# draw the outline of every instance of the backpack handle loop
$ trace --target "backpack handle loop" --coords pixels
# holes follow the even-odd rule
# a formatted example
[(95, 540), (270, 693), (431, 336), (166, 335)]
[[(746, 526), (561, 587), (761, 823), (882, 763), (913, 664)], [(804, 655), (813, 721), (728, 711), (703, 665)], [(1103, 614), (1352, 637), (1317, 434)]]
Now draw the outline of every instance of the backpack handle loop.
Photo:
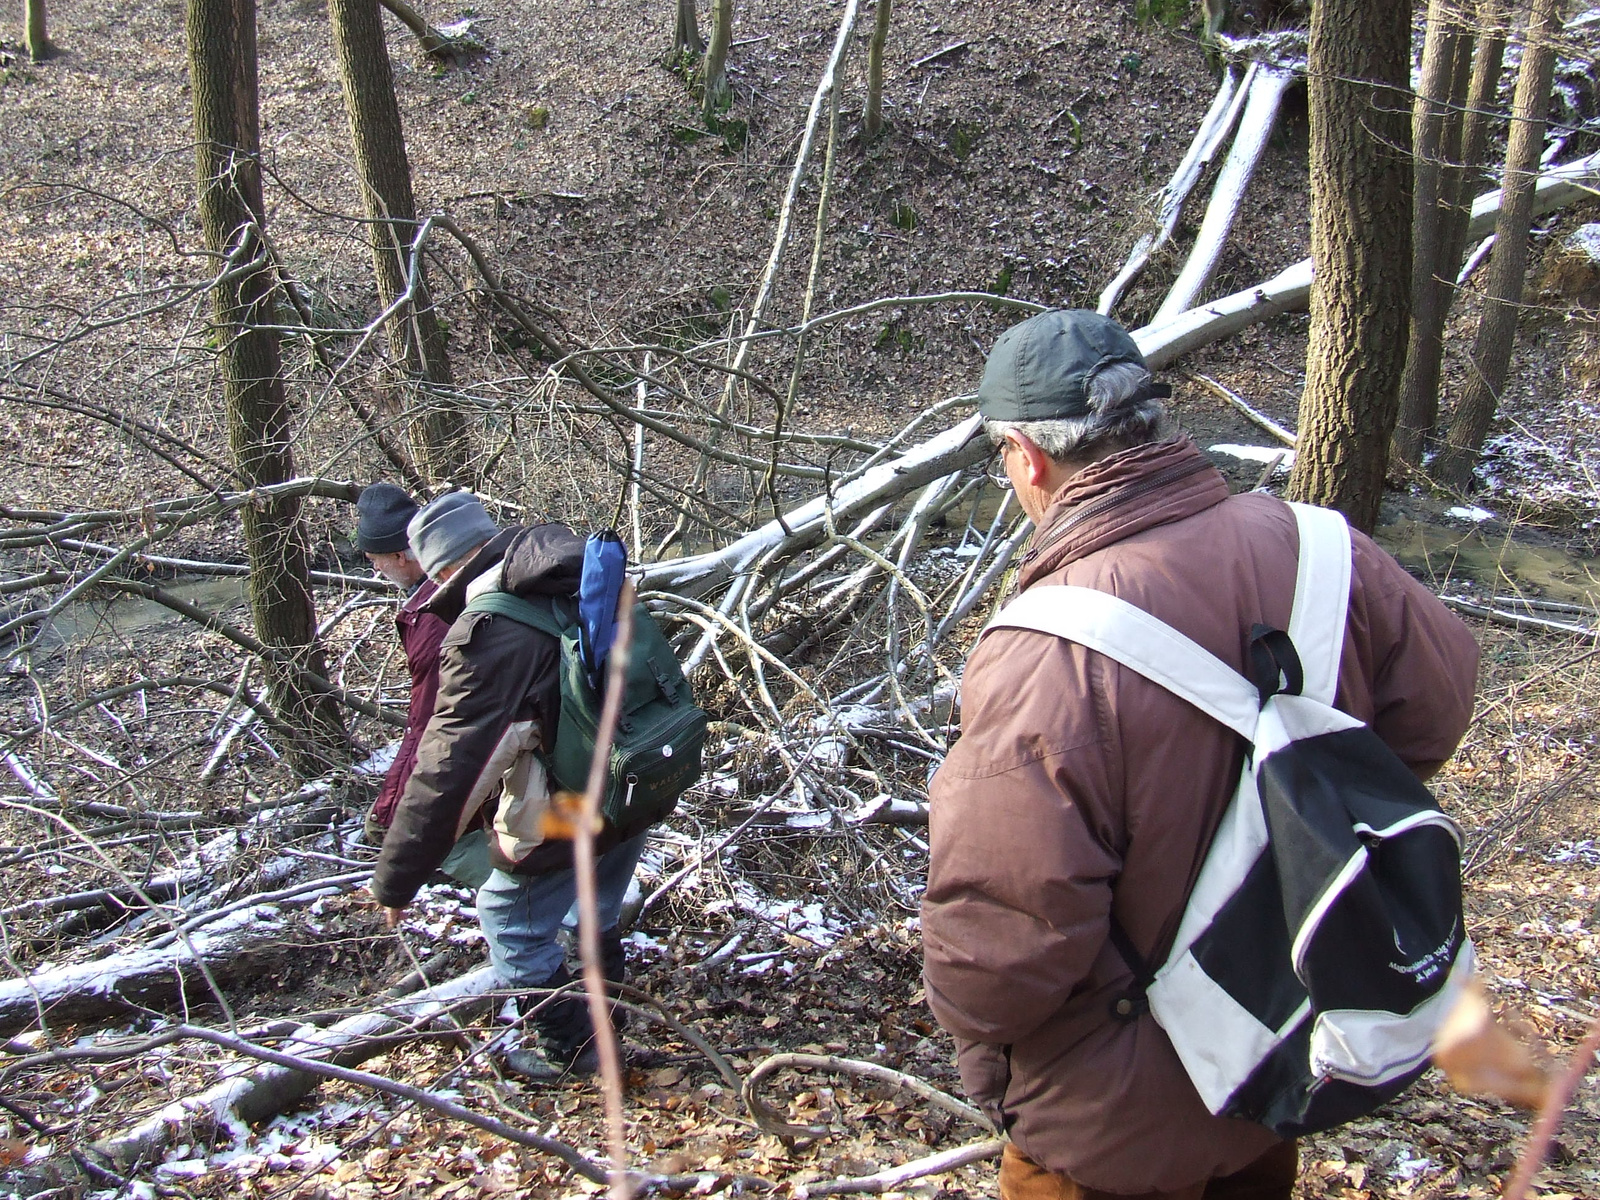
[(1305, 683), (1305, 676), (1301, 661), (1291, 638), (1286, 632), (1258, 622), (1250, 630), (1249, 654), (1252, 682), (1256, 685), (1262, 707), (1277, 694), (1302, 695)]

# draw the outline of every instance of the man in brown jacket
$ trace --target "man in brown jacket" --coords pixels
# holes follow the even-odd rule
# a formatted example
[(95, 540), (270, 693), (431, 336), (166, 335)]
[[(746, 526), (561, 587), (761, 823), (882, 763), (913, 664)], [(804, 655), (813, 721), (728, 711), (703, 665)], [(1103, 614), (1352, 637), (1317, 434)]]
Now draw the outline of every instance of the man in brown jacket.
[[(1242, 766), (1239, 738), (1162, 687), (1080, 645), (1032, 631), (999, 628), (983, 638), (966, 665), (961, 735), (931, 784), (931, 864), (923, 911), (926, 993), (937, 1020), (954, 1036), (965, 1089), (1011, 1134), (999, 1177), (1004, 1200), (1050, 1200), (1107, 1195), (1260, 1200), (1289, 1197), (1296, 1175), (1297, 1149), (1254, 1123), (1209, 1114), (1162, 1031), (1147, 1014), (1118, 1022), (1110, 1006), (1131, 985), (1132, 972), (1107, 937), (1113, 913), (1147, 962), (1163, 958)], [(1002, 334), (988, 360), (979, 405), (1021, 505), (1039, 529), (1020, 567), (1019, 585), (1070, 584), (1108, 591), (1155, 615), (1241, 671), (1252, 623), (1286, 628), (1295, 585), (1298, 535), (1289, 507), (1265, 494), (1230, 495), (1224, 479), (1190, 440), (1169, 435), (1164, 410), (1136, 344), (1120, 326), (1090, 311), (1041, 313)], [(1363, 720), (1424, 780), (1452, 754), (1471, 717), (1478, 650), (1467, 628), (1365, 536), (1352, 531), (1354, 567), (1336, 707)]]
[[(573, 995), (558, 932), (576, 894), (571, 840), (547, 837), (541, 818), (551, 799), (544, 755), (553, 744), (560, 713), (560, 646), (555, 637), (503, 615), (466, 608), (478, 592), (497, 589), (530, 599), (576, 596), (584, 557), (584, 538), (555, 522), (500, 531), (476, 498), (458, 491), (438, 498), (414, 515), (408, 527), (409, 545), (423, 568), (440, 586), (426, 608), (450, 626), (441, 648), (438, 695), (369, 886), (393, 926), (481, 808), (487, 829), (490, 873), (477, 892), (476, 912), (501, 986), (520, 991), (555, 992), (529, 1011), (538, 1044), (505, 1052), (500, 1063), (513, 1073), (538, 1082), (594, 1072), (598, 1063), (590, 1018), (581, 994)], [(596, 874), (603, 973), (613, 983), (625, 983), (625, 955), (619, 913), (647, 839), (647, 827), (617, 828), (607, 821), (596, 836)]]

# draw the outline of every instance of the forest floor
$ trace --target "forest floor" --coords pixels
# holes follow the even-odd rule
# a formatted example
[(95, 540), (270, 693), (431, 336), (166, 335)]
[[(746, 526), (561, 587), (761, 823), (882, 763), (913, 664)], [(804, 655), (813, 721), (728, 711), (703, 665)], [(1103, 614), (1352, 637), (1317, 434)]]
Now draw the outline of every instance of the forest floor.
[[(740, 4), (731, 59), (734, 104), (709, 131), (682, 76), (666, 67), (670, 6), (627, 0), (479, 0), (433, 20), (469, 20), (489, 52), (450, 66), (422, 59), (393, 22), (389, 33), (420, 211), (449, 210), (517, 286), (591, 345), (680, 344), (728, 331), (747, 307), (770, 246), (803, 119), (845, 5)], [(1136, 22), (1132, 3), (1077, 0), (1029, 12), (932, 0), (901, 0), (888, 49), (885, 137), (867, 147), (857, 137), (865, 48), (852, 50), (815, 310), (958, 289), (1089, 308), (1139, 233), (1216, 87), (1192, 31)], [(9, 365), (60, 337), (29, 379), (160, 422), (208, 455), (227, 456), (220, 403), (195, 301), (140, 315), (137, 300), (197, 279), (190, 101), (179, 0), (77, 0), (50, 13), (60, 55), (37, 67), (0, 45), (0, 307)], [(769, 1053), (800, 1051), (874, 1060), (958, 1092), (949, 1044), (922, 1002), (916, 904), (927, 847), (917, 830), (849, 831), (779, 808), (683, 879), (637, 926), (630, 947), (636, 979), (745, 1073)], [(1595, 770), (1599, 654), (1592, 639), (1478, 623), (1484, 654), (1478, 717), (1438, 792), (1469, 835), (1469, 924), (1492, 996), (1555, 1057), (1570, 1051), (1600, 1008), (1600, 771)], [(124, 1186), (50, 1183), (35, 1168), (211, 1083), (219, 1060), (182, 1044), (125, 1062), (37, 1070), (3, 1096), (55, 1131), (0, 1110), (0, 1193), (280, 1198), (554, 1196), (596, 1190), (553, 1160), (349, 1084), (333, 1084), (264, 1129), (194, 1131)], [(1540, 221), (1518, 351), (1478, 493), (1450, 497), (1419, 487), (1390, 494), (1379, 539), (1440, 592), (1523, 596), (1600, 609), (1600, 331), (1595, 312), (1541, 287), (1544, 254), (1600, 209), (1594, 201)], [(905, 1092), (844, 1076), (779, 1074), (768, 1093), (792, 1120), (831, 1125), (834, 1136), (793, 1146), (763, 1133), (694, 1047), (637, 1021), (627, 1036), (629, 1146), (640, 1162), (664, 1173), (704, 1171), (713, 1191), (749, 1175), (784, 1189), (895, 1164), (981, 1135)], [(313, 0), (265, 0), (260, 11), (262, 123), (270, 227), (288, 265), (332, 314), (370, 311), (375, 294), (324, 7)], [(973, 390), (988, 346), (1015, 314), (972, 302), (883, 308), (830, 327), (812, 342), (788, 423), (809, 432), (887, 438), (932, 404)], [(478, 965), (483, 953), (466, 892), (431, 887), (398, 935), (357, 891), (284, 908), (281, 941), (261, 969), (227, 987), (239, 1023), (363, 1005), (421, 958), (434, 978)], [(1498, 1101), (1457, 1097), (1432, 1076), (1375, 1116), (1305, 1142), (1300, 1195), (1347, 1199), (1494, 1195), (1514, 1158), (1528, 1121)], [(22, 404), (8, 381), (0, 408), (0, 501), (10, 510), (116, 508), (194, 491), (191, 483), (81, 413)], [(172, 622), (86, 604), (59, 622), (59, 638), (0, 679), (7, 732), (38, 721), (40, 697), (78, 697), (129, 679), (236, 674), (233, 649)], [(1236, 488), (1255, 487), (1276, 447), (1196, 377), (1209, 376), (1292, 427), (1303, 374), (1308, 317), (1290, 313), (1181, 360), (1170, 373), (1179, 424), (1214, 454)], [(161, 724), (135, 698), (101, 706), (142, 766), (126, 789), (157, 809), (220, 812), (293, 789), (267, 744), (244, 743), (213, 780), (204, 775), (219, 703)], [(600, 1096), (592, 1082), (521, 1090), (450, 1040), (411, 1044), (365, 1064), (603, 1156)], [(1292, 98), (1208, 296), (1266, 279), (1308, 253), (1304, 95)], [(645, 863), (645, 892), (754, 813), (785, 774), (782, 755), (731, 739)], [(40, 841), (35, 823), (0, 812), (0, 902), (11, 907), (182, 859), (160, 838), (91, 855)], [(385, 469), (347, 413), (292, 362), (301, 472), (364, 482)], [(494, 495), (574, 524), (605, 524), (615, 504), (572, 465), (533, 451), (500, 457)], [(486, 396), (500, 386), (509, 329), (485, 311), (446, 257), (436, 281), (457, 378)], [(1600, 1087), (1584, 1087), (1537, 1187), (1541, 1195), (1600, 1197)], [(345, 610), (333, 639), (347, 686), (394, 699), (404, 667), (386, 648), (387, 607)], [(70, 739), (28, 752), (61, 797), (101, 795), (84, 732), (69, 724)], [(45, 921), (0, 913), (9, 978), (69, 953)], [(348, 504), (316, 499), (305, 506), (320, 567), (354, 570)], [(361, 863), (359, 789), (330, 829), (293, 843), (293, 852)], [(240, 562), (238, 525), (230, 519), (192, 525), (164, 553)], [(996, 1194), (992, 1162), (917, 1181), (907, 1192), (953, 1199)], [(812, 235), (804, 209), (773, 309), (798, 320)], [(1178, 262), (1159, 261), (1117, 312), (1131, 328), (1148, 320)], [(1446, 394), (1459, 385), (1476, 305), (1469, 295), (1453, 317)], [(211, 582), (208, 602), (245, 622), (237, 586)], [(712, 472), (707, 494), (744, 501), (737, 472)], [(7, 578), (41, 569), (33, 551), (4, 549)], [(758, 348), (749, 368), (782, 384), (780, 354)], [(895, 759), (908, 793), (926, 780), (926, 761)], [(189, 988), (190, 1018), (221, 1021), (200, 987)], [(485, 424), (484, 450), (530, 433)], [(386, 732), (358, 721), (355, 737), (377, 750)], [(284, 848), (274, 843), (243, 856), (258, 867)], [(121, 1028), (158, 1030), (171, 1008)]]

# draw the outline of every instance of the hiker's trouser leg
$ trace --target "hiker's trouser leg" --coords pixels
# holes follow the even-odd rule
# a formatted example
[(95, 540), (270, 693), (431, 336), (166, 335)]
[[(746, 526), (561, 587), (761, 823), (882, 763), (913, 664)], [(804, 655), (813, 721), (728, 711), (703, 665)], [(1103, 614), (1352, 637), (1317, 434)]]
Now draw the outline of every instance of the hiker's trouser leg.
[(1298, 1172), (1297, 1143), (1290, 1141), (1277, 1145), (1240, 1171), (1173, 1191), (1140, 1193), (1136, 1195), (1106, 1192), (1084, 1186), (1064, 1174), (1055, 1173), (1031, 1161), (1009, 1142), (1004, 1148), (999, 1178), (1000, 1200), (1290, 1200)]
[[(510, 988), (540, 987), (564, 964), (564, 955), (557, 937), (563, 918), (574, 901), (576, 886), (575, 871), (566, 869), (539, 875), (519, 876), (495, 869), (477, 893), (479, 921), (488, 944), (490, 958), (502, 986)], [(618, 925), (621, 906), (646, 841), (645, 833), (614, 846), (596, 864), (598, 914), (602, 932)]]

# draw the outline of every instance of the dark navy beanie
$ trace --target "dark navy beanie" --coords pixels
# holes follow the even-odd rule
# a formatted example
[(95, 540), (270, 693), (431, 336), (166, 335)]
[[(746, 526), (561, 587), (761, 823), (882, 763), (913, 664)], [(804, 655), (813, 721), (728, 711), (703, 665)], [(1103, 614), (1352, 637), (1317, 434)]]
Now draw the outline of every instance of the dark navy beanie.
[(359, 549), (365, 553), (384, 554), (408, 550), (407, 525), (419, 507), (403, 489), (389, 483), (375, 483), (364, 489), (357, 500), (358, 520), (356, 540)]

